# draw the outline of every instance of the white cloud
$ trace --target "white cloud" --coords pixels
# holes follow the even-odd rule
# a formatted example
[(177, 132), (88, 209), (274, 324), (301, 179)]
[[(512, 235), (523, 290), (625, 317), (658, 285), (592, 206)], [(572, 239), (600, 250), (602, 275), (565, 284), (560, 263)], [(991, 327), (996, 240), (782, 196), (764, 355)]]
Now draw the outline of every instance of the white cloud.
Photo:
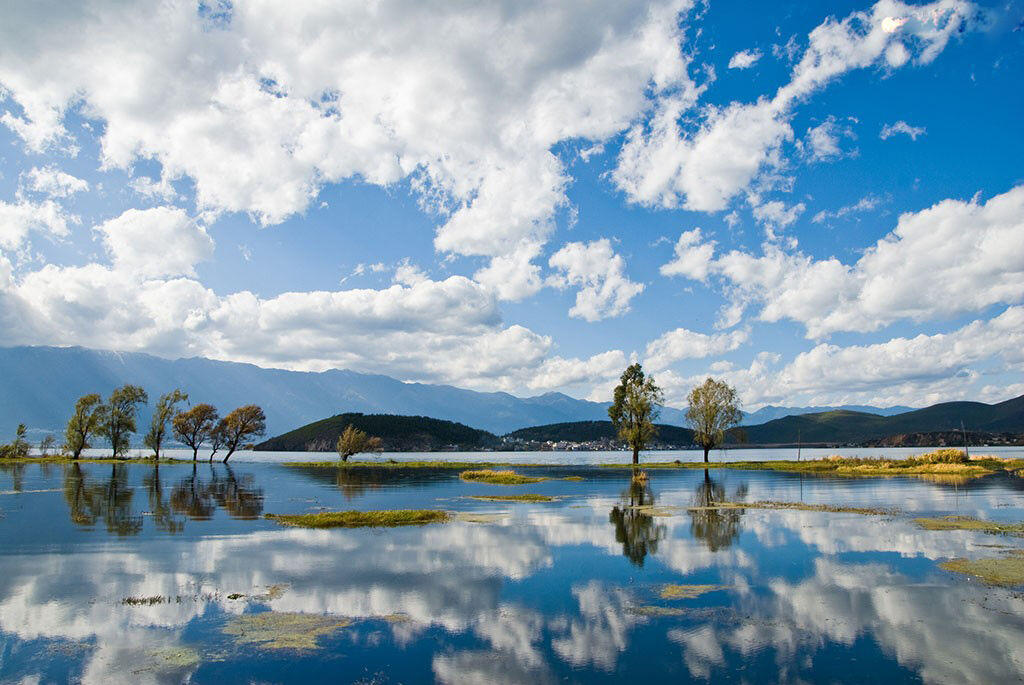
[(927, 130), (923, 127), (910, 126), (907, 122), (901, 120), (891, 124), (883, 125), (879, 136), (883, 141), (895, 135), (902, 134), (909, 136), (912, 140), (916, 141), (917, 137), (925, 134)]
[[(645, 205), (685, 208), (700, 211), (722, 211), (764, 171), (780, 165), (781, 146), (794, 138), (789, 121), (794, 107), (847, 71), (884, 64), (893, 70), (912, 59), (917, 65), (931, 62), (955, 34), (974, 27), (975, 10), (973, 4), (956, 0), (942, 0), (914, 8), (893, 0), (881, 0), (868, 12), (854, 12), (840, 21), (829, 17), (808, 35), (808, 46), (792, 72), (790, 81), (778, 89), (772, 98), (762, 97), (750, 104), (733, 103), (723, 108), (707, 105), (699, 114), (700, 126), (683, 128), (681, 119), (696, 99), (671, 95), (660, 99), (650, 118), (631, 127), (611, 178), (631, 201)], [(898, 31), (884, 31), (882, 20), (895, 12), (912, 18)]]
[(493, 2), (459, 5), (443, 2), (287, 7), (269, 0), (233, 4), (222, 21), (212, 22), (186, 0), (150, 5), (93, 0), (73, 5), (28, 5), (7, 13), (0, 29), (0, 80), (13, 109), (1, 119), (34, 150), (68, 138), (63, 116), (73, 106), (102, 123), (101, 147), (104, 167), (130, 168), (136, 159), (152, 159), (162, 165), (160, 184), (138, 180), (137, 191), (164, 199), (171, 197), (170, 181), (184, 177), (193, 180), (198, 212), (246, 211), (263, 224), (275, 224), (306, 209), (325, 184), (352, 179), (386, 187), (408, 178), (427, 208), (438, 212), (437, 250), (495, 258), (522, 253), (522, 244), (543, 244), (552, 232), (554, 211), (567, 204), (568, 173), (550, 149), (561, 140), (579, 139), (599, 143), (624, 130), (649, 104), (649, 94), (690, 88), (680, 15), (690, 7), (689, 0), (657, 0), (646, 4), (600, 5), (578, 0), (541, 7)]
[(660, 273), (665, 276), (681, 276), (694, 280), (705, 281), (709, 273), (714, 255), (715, 241), (711, 240), (704, 241), (700, 227), (682, 233), (674, 248), (675, 258), (660, 267)]
[(549, 258), (549, 265), (562, 273), (551, 278), (550, 282), (557, 287), (579, 286), (575, 303), (569, 312), (570, 316), (581, 318), (591, 322), (621, 315), (628, 311), (630, 300), (644, 290), (644, 285), (630, 281), (625, 273), (625, 263), (620, 255), (615, 254), (608, 239), (604, 238), (589, 243), (575, 242), (568, 243)]
[(746, 69), (752, 67), (757, 61), (761, 59), (762, 55), (761, 51), (755, 49), (753, 50), (745, 50), (737, 52), (729, 59), (728, 66), (729, 69)]
[(181, 208), (159, 207), (145, 210), (128, 210), (119, 216), (101, 224), (94, 229), (103, 236), (103, 241), (112, 259), (115, 269), (136, 274), (141, 278), (153, 278), (182, 275), (195, 276), (194, 264), (211, 258), (215, 246), (204, 227), (195, 223)]
[(772, 322), (789, 319), (805, 325), (808, 337), (817, 338), (839, 331), (873, 331), (900, 319), (929, 320), (980, 310), (996, 304), (1016, 304), (1024, 298), (1024, 222), (1024, 186), (1018, 186), (985, 202), (945, 200), (919, 212), (902, 214), (894, 231), (871, 247), (851, 266), (833, 258), (819, 260), (800, 252), (788, 252), (772, 242), (764, 244), (761, 257), (735, 250), (709, 260), (702, 259), (714, 245), (688, 233), (683, 257), (699, 254), (708, 271), (683, 268), (680, 254), (662, 270), (704, 281), (709, 273), (720, 277), (727, 285), (728, 295), (737, 304), (761, 303), (760, 320)]
[(844, 206), (834, 211), (821, 210), (810, 220), (814, 223), (821, 223), (829, 219), (842, 218), (852, 214), (856, 214), (870, 211), (878, 207), (883, 202), (882, 198), (872, 194), (863, 197), (854, 204)]
[[(749, 367), (721, 370), (718, 374), (736, 386), (747, 406), (766, 404), (870, 404), (878, 406), (904, 405), (921, 406), (957, 399), (977, 399), (982, 393), (990, 400), (1006, 400), (1013, 394), (1011, 387), (998, 394), (981, 386), (984, 377), (978, 367), (992, 364), (1004, 370), (1024, 371), (1024, 307), (1014, 305), (992, 319), (975, 321), (949, 333), (894, 338), (875, 344), (843, 346), (821, 343), (798, 355), (787, 364), (779, 367), (779, 356), (761, 353)], [(659, 376), (670, 403), (683, 401), (688, 390), (703, 379), (703, 373), (684, 378), (669, 371)]]
[(15, 203), (0, 202), (0, 248), (11, 250), (18, 249), (31, 231), (39, 232), (53, 237), (65, 237), (68, 233), (68, 223), (78, 222), (77, 217), (69, 216), (60, 205), (52, 200), (46, 200), (40, 203), (20, 199)]
[(748, 341), (750, 334), (750, 330), (738, 330), (726, 333), (720, 333), (709, 335), (682, 328), (677, 328), (662, 335), (647, 345), (645, 355), (645, 364), (652, 370), (661, 370), (679, 360), (704, 358), (709, 356), (722, 354), (736, 349)]
[(829, 117), (817, 126), (809, 128), (806, 135), (806, 142), (801, 142), (801, 147), (805, 150), (808, 157), (811, 161), (833, 161), (844, 155), (841, 145), (842, 138), (851, 138), (855, 135), (848, 125), (841, 124), (833, 117)]
[(762, 204), (754, 204), (752, 210), (753, 215), (756, 220), (764, 225), (776, 228), (783, 228), (792, 224), (805, 211), (806, 207), (804, 203), (800, 202), (787, 207), (783, 201), (770, 201)]
[(53, 166), (43, 167), (44, 168), (34, 167), (24, 175), (25, 186), (32, 191), (46, 194), (50, 197), (61, 198), (90, 189), (87, 181), (66, 173)]

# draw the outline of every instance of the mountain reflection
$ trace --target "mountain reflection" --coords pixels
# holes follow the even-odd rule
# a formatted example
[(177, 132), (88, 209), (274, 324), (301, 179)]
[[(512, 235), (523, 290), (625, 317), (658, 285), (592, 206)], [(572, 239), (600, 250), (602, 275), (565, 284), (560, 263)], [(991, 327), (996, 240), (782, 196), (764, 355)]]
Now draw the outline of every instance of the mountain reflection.
[[(691, 519), (691, 533), (693, 537), (700, 540), (713, 552), (730, 547), (737, 540), (740, 530), (740, 520), (745, 510), (733, 508), (720, 508), (727, 500), (724, 485), (709, 476), (709, 472), (705, 468), (703, 481), (696, 488), (693, 502), (694, 508), (689, 511)], [(732, 501), (742, 501), (746, 496), (746, 487), (742, 484), (737, 489)]]
[(659, 540), (664, 538), (666, 530), (664, 525), (656, 524), (653, 516), (643, 511), (640, 507), (653, 506), (655, 498), (646, 479), (640, 480), (634, 477), (628, 489), (622, 493), (622, 501), (610, 510), (609, 519), (614, 526), (616, 541), (622, 545), (622, 552), (635, 566), (642, 567), (646, 556), (657, 552)]
[[(210, 467), (210, 474), (201, 474), (196, 464), (190, 474), (169, 488), (159, 466), (154, 466), (142, 477), (142, 486), (146, 493), (148, 509), (144, 514), (152, 519), (157, 530), (165, 533), (176, 534), (184, 531), (185, 519), (208, 520), (220, 507), (235, 519), (257, 519), (263, 512), (263, 490), (256, 485), (252, 476), (247, 474), (239, 478), (230, 466)], [(110, 472), (104, 477), (84, 469), (77, 463), (64, 468), (63, 495), (72, 523), (88, 529), (102, 523), (108, 532), (120, 536), (130, 536), (140, 534), (143, 528), (143, 512), (135, 510), (135, 487), (128, 482), (132, 466), (112, 463)]]

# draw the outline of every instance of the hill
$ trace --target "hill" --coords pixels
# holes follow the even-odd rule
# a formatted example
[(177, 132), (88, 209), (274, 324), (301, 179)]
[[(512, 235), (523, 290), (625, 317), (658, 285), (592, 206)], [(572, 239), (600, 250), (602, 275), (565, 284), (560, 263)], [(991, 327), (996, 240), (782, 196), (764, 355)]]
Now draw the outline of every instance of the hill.
[(810, 443), (860, 444), (901, 434), (938, 433), (961, 430), (961, 424), (970, 432), (1001, 433), (1024, 433), (1024, 396), (992, 405), (976, 402), (948, 402), (891, 416), (882, 416), (862, 412), (844, 411), (833, 411), (786, 417), (746, 428), (749, 443), (753, 445)]
[[(114, 388), (129, 382), (145, 387), (150, 396), (150, 406), (142, 409), (139, 426), (148, 425), (151, 407), (158, 395), (178, 387), (188, 392), (193, 402), (210, 402), (223, 411), (248, 403), (258, 403), (266, 410), (268, 435), (278, 434), (335, 413), (348, 412), (429, 415), (499, 433), (550, 422), (606, 419), (608, 403), (589, 402), (555, 392), (524, 398), (501, 392), (479, 392), (443, 385), (408, 383), (386, 376), (337, 369), (316, 373), (263, 368), (254, 365), (197, 358), (170, 360), (140, 353), (121, 353), (80, 348), (32, 347), (0, 347), (0, 443), (11, 438), (18, 423), (25, 423), (35, 441), (45, 433), (61, 434), (75, 400), (85, 393), (98, 392), (106, 396)], [(682, 421), (681, 411), (666, 409), (664, 419), (670, 422)]]
[[(610, 421), (581, 421), (550, 424), (526, 428), (514, 431), (503, 437), (508, 441), (537, 442), (572, 442), (577, 443), (592, 442), (617, 442), (615, 429)], [(658, 434), (653, 444), (657, 446), (665, 445), (686, 446), (692, 444), (692, 430), (665, 424), (657, 424)]]
[(344, 413), (306, 425), (268, 440), (255, 446), (255, 450), (274, 451), (308, 451), (333, 452), (339, 436), (349, 424), (373, 436), (381, 437), (383, 451), (439, 451), (446, 450), (469, 451), (495, 447), (499, 442), (497, 436), (486, 431), (475, 429), (460, 423), (420, 416), (403, 416), (383, 414)]

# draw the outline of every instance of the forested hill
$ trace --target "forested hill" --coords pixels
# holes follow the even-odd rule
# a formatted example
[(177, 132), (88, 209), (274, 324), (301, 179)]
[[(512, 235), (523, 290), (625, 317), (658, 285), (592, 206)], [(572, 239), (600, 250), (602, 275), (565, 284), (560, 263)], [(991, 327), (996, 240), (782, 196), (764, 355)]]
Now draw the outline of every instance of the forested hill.
[(255, 450), (278, 451), (312, 451), (329, 452), (334, 450), (338, 438), (348, 425), (352, 425), (370, 435), (381, 438), (383, 451), (437, 451), (453, 449), (459, 451), (469, 451), (490, 448), (498, 444), (499, 440), (494, 434), (459, 423), (420, 416), (406, 416), (382, 414), (342, 413), (304, 426), (256, 445)]
[[(507, 440), (529, 442), (571, 442), (575, 443), (596, 442), (618, 442), (615, 429), (610, 421), (581, 421), (550, 424), (526, 428), (514, 431), (504, 436)], [(652, 446), (672, 445), (677, 446), (689, 446), (692, 442), (692, 430), (665, 424), (657, 424), (658, 432)]]
[(969, 433), (1024, 433), (1024, 395), (1001, 403), (991, 405), (977, 402), (948, 402), (892, 416), (881, 416), (867, 413), (847, 411), (833, 411), (781, 418), (764, 424), (746, 427), (748, 442), (753, 445), (812, 443), (836, 443), (857, 444), (903, 434), (957, 431), (963, 426)]

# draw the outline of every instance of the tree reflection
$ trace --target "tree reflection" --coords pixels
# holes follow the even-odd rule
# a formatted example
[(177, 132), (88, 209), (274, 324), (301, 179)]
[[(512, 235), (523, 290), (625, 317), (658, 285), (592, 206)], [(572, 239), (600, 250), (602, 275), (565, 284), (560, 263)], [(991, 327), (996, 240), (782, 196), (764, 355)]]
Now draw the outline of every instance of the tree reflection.
[(152, 470), (143, 480), (147, 491), (150, 514), (157, 529), (164, 532), (177, 533), (184, 529), (184, 521), (174, 516), (174, 512), (168, 501), (164, 497), (163, 486), (160, 474), (159, 464), (157, 462)]
[(93, 526), (101, 520), (108, 532), (120, 536), (138, 535), (142, 528), (142, 516), (133, 513), (132, 503), (134, 494), (127, 481), (127, 468), (118, 464), (113, 464), (108, 478), (103, 482), (91, 482), (81, 468), (80, 464), (76, 463), (65, 469), (63, 488), (63, 495), (68, 506), (71, 522), (87, 528)]
[[(724, 486), (709, 476), (709, 471), (705, 468), (703, 481), (696, 488), (694, 499), (694, 506), (689, 512), (691, 519), (691, 532), (694, 538), (701, 540), (712, 552), (730, 547), (737, 538), (740, 531), (740, 520), (745, 510), (738, 508), (721, 506), (728, 502)], [(746, 497), (746, 485), (740, 485), (735, 492), (734, 501), (740, 501)]]
[[(141, 480), (147, 495), (148, 515), (158, 531), (176, 534), (184, 529), (184, 517), (199, 520), (210, 519), (218, 507), (236, 519), (257, 519), (263, 512), (263, 492), (248, 473), (239, 478), (230, 467), (210, 467), (209, 476), (202, 477), (194, 464), (190, 475), (178, 481), (168, 492), (160, 467), (156, 465)], [(109, 533), (121, 536), (138, 535), (143, 529), (143, 514), (133, 512), (133, 489), (128, 482), (129, 466), (115, 463), (108, 477), (100, 478), (83, 469), (81, 464), (75, 463), (64, 469), (63, 493), (71, 521), (77, 526), (92, 527), (101, 521)]]
[(6, 463), (0, 459), (0, 471), (10, 475), (12, 484), (11, 487), (14, 492), (21, 492), (23, 488), (23, 481), (25, 470), (25, 463)]
[(665, 525), (656, 524), (653, 516), (640, 508), (653, 505), (655, 499), (646, 478), (641, 479), (634, 475), (629, 487), (622, 495), (622, 501), (611, 510), (609, 518), (615, 529), (616, 541), (622, 544), (622, 552), (635, 566), (642, 567), (646, 556), (657, 552), (658, 543), (665, 535)]

